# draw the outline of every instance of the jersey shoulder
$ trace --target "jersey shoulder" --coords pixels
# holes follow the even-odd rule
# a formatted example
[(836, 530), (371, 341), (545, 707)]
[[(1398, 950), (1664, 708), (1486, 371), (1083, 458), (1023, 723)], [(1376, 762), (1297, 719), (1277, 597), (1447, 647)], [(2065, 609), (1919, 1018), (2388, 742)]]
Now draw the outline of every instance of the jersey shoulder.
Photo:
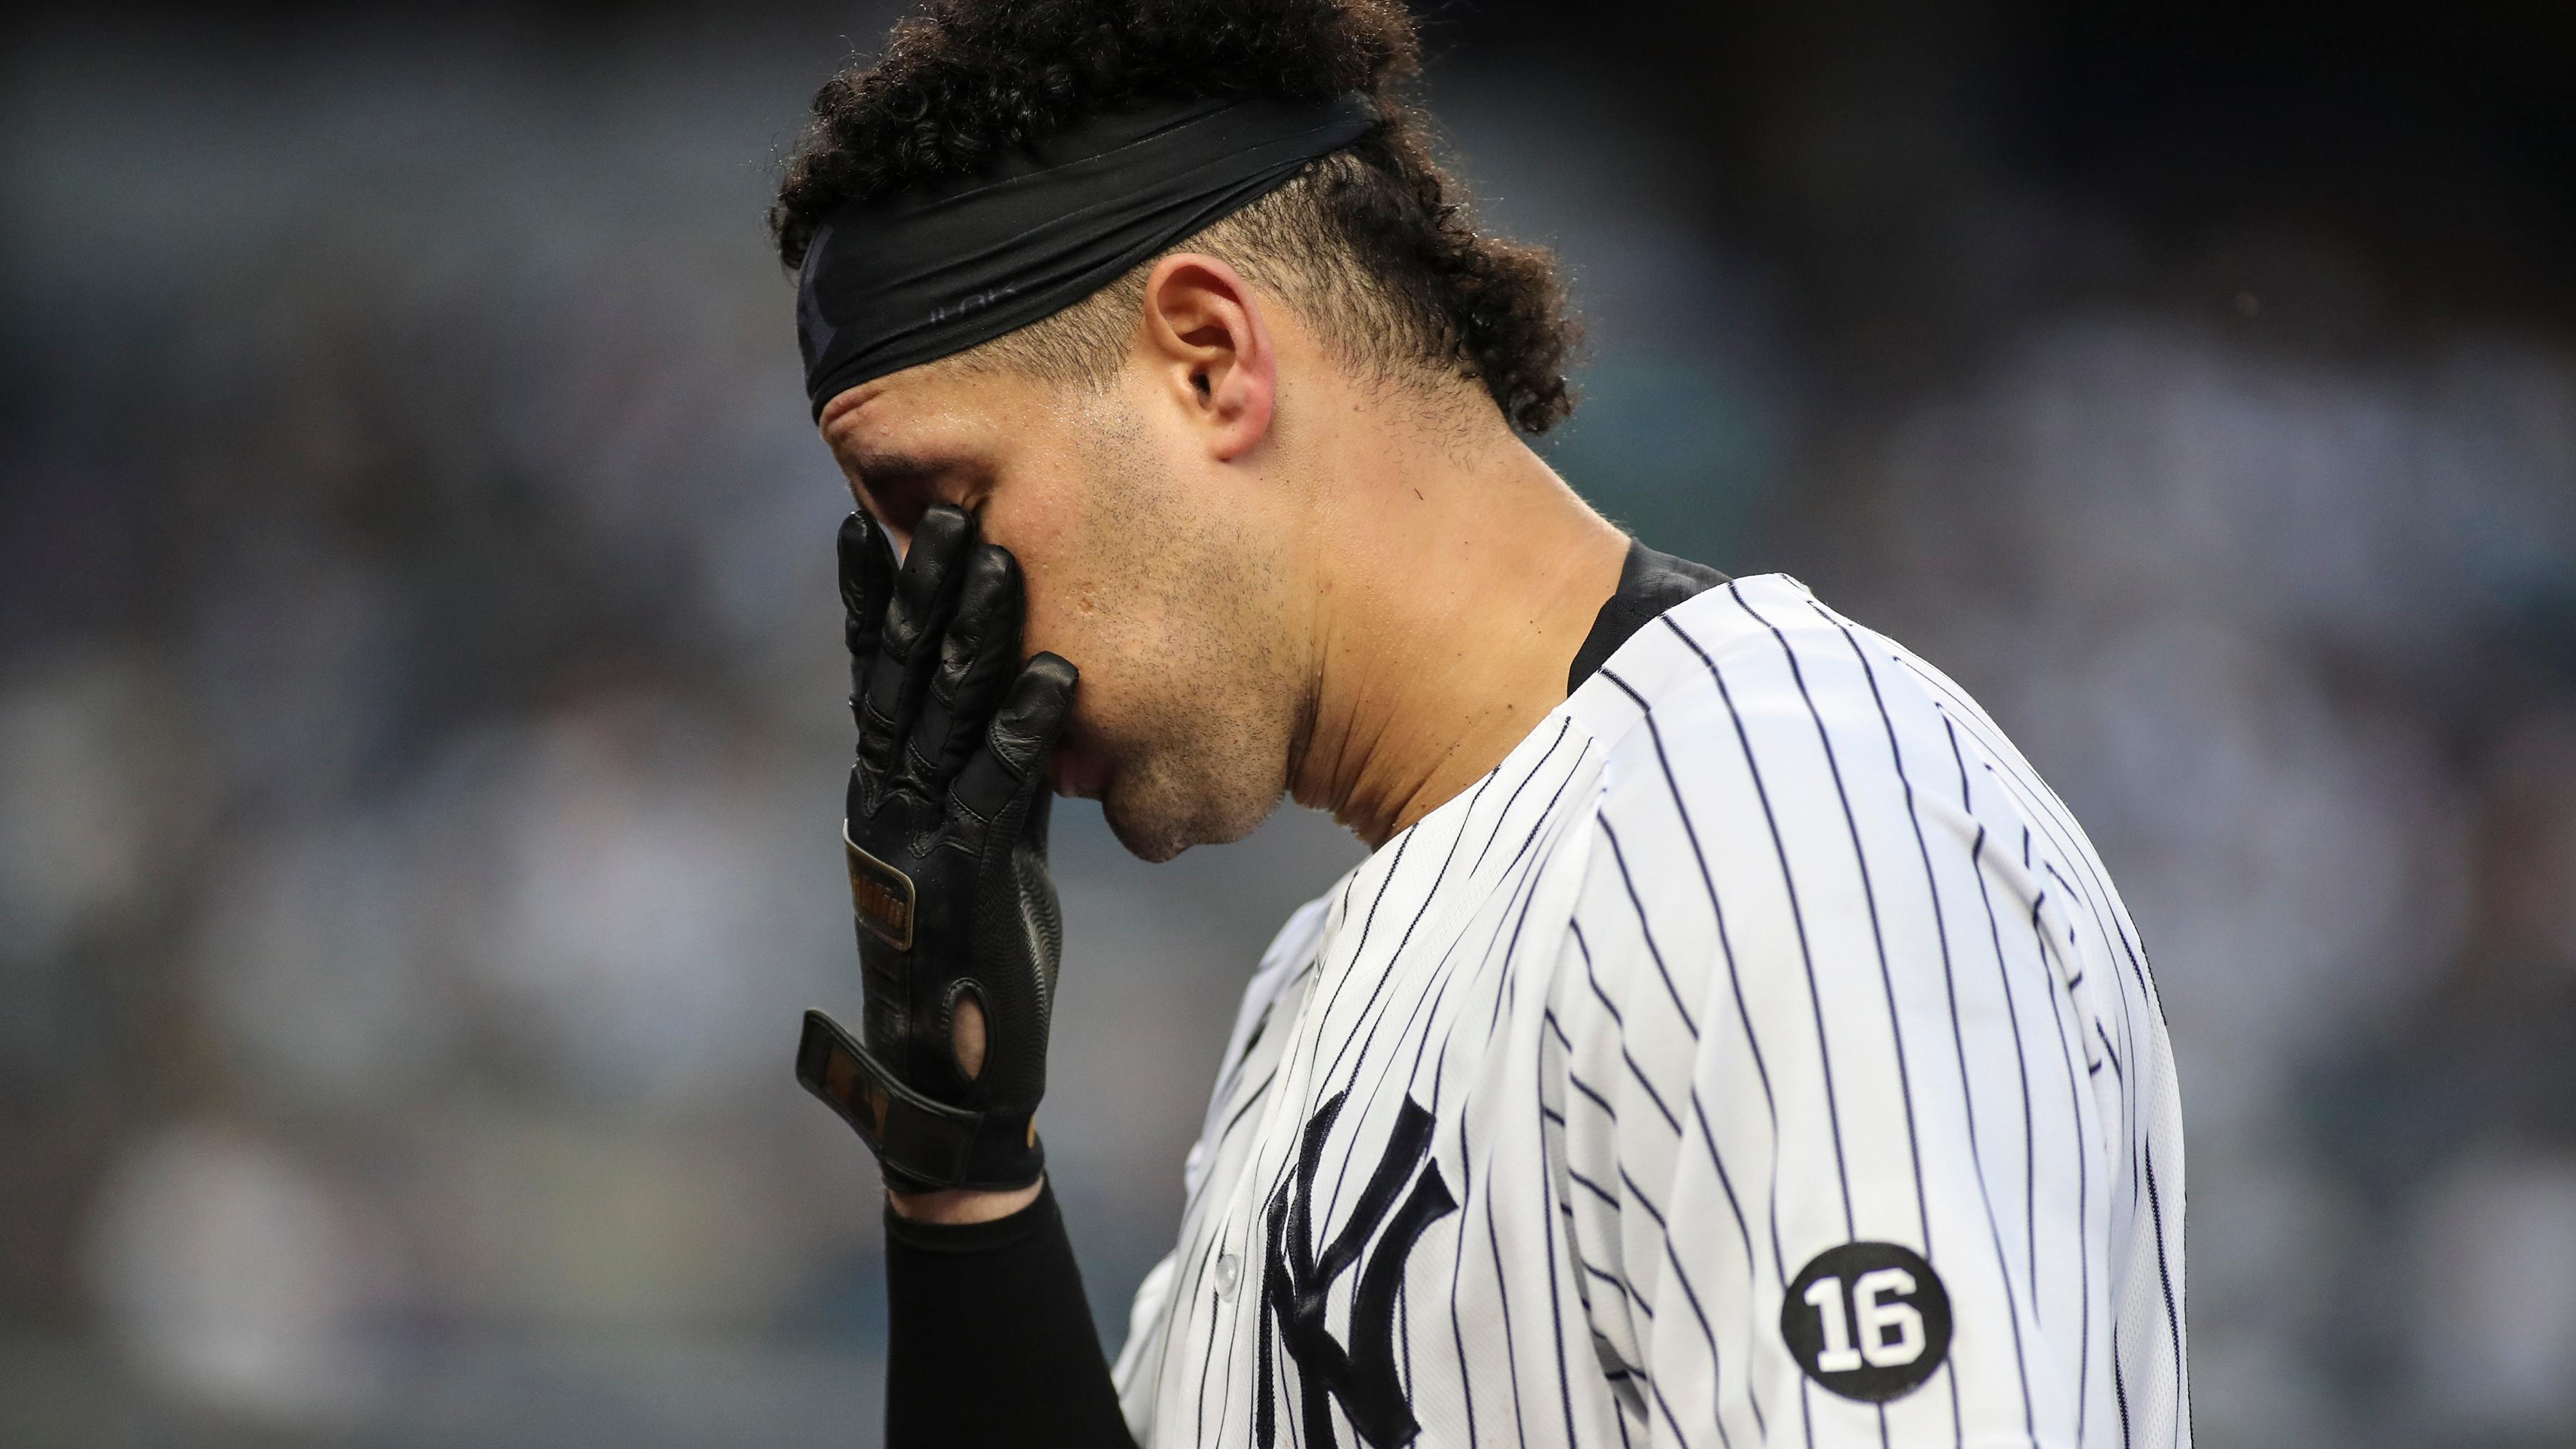
[(1891, 739), (1939, 728), (1929, 683), (1941, 677), (1903, 647), (1827, 608), (1804, 584), (1782, 573), (1732, 580), (1669, 609), (1625, 643), (1571, 701), (1598, 741), (1611, 777), (1604, 804), (1641, 789), (1688, 791), (1695, 779), (1777, 751), (1856, 750), (1869, 745), (1883, 755)]
[(1605, 822), (1661, 819), (1771, 827), (1801, 838), (1822, 822), (1847, 832), (1896, 821), (1970, 841), (1980, 827), (2015, 840), (2026, 826), (2076, 842), (2082, 832), (1995, 722), (1958, 684), (1897, 642), (1834, 611), (1794, 578), (1772, 573), (1733, 581), (1669, 609), (1626, 643), (1572, 701), (1593, 731), (1605, 776), (1593, 805)]

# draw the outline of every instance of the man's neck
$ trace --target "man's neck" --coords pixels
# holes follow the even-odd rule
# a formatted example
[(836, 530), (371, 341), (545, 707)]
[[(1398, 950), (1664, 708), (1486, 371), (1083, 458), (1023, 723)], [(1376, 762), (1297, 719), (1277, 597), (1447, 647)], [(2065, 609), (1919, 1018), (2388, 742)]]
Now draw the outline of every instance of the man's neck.
[(1383, 432), (1354, 437), (1327, 537), (1336, 542), (1318, 564), (1314, 714), (1291, 766), (1292, 795), (1300, 804), (1327, 810), (1371, 847), (1378, 847), (1489, 772), (1564, 698), (1569, 664), (1619, 580), (1628, 540), (1584, 503), (1496, 417), (1495, 433), (1464, 447), (1455, 434), (1394, 442)]

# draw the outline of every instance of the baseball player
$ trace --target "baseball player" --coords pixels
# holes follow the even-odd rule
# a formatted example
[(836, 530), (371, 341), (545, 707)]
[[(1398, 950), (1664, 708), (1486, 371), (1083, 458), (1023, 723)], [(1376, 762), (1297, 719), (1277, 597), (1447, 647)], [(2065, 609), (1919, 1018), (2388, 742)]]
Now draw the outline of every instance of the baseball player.
[[(839, 540), (858, 736), (844, 827), (865, 995), (855, 1030), (810, 1013), (796, 1068), (876, 1153), (888, 1191), (889, 1443), (899, 1446), (2175, 1445), (2188, 1443), (2181, 1121), (2171, 1053), (2141, 940), (2085, 834), (1991, 718), (1937, 669), (1776, 573), (1739, 579), (1648, 549), (1590, 511), (1523, 441), (1566, 415), (1567, 322), (1549, 259), (1479, 232), (1426, 146), (1410, 21), (1393, 0), (940, 0), (824, 91), (775, 207), (818, 427), (861, 503)], [(1044, 1169), (1039, 1109), (1061, 937), (1045, 832), (1053, 795), (1096, 799), (1122, 844), (1148, 860), (1247, 834), (1286, 796), (1333, 813), (1374, 852), (1287, 923), (1252, 976), (1186, 1164), (1181, 1239), (1140, 1289), (1117, 1364), (1106, 1364)]]

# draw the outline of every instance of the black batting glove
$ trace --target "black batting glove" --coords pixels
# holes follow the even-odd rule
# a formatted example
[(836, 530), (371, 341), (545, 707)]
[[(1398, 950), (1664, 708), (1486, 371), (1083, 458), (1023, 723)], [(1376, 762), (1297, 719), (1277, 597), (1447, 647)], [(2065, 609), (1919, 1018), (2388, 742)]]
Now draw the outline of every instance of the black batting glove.
[[(844, 521), (838, 543), (859, 744), (847, 792), (845, 840), (866, 998), (858, 1038), (819, 1011), (808, 1011), (797, 1061), (798, 1080), (848, 1121), (878, 1156), (888, 1187), (907, 1192), (959, 1187), (1000, 1191), (1035, 1183), (1044, 1167), (1032, 1116), (1044, 1089), (1047, 1036), (1061, 949), (1060, 909), (1045, 859), (1050, 762), (1070, 711), (1078, 671), (1046, 652), (1020, 664), (1023, 597), (1018, 565), (1005, 549), (978, 541), (973, 517), (943, 505), (925, 512), (899, 575), (881, 530), (861, 512)], [(958, 1005), (971, 997), (983, 1012), (986, 1048), (979, 1070), (970, 1074), (954, 1053)]]

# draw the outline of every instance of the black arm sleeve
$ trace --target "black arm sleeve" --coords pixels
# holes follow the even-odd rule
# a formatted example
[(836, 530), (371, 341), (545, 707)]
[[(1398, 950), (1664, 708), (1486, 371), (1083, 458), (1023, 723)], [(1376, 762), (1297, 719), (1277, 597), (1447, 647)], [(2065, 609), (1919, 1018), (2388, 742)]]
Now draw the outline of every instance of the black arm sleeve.
[(1052, 1186), (1042, 1186), (1037, 1200), (1014, 1215), (985, 1224), (945, 1225), (910, 1221), (886, 1210), (889, 1340), (886, 1449), (1019, 1449), (1039, 1445), (1078, 1449), (1136, 1449), (1121, 1412)]

